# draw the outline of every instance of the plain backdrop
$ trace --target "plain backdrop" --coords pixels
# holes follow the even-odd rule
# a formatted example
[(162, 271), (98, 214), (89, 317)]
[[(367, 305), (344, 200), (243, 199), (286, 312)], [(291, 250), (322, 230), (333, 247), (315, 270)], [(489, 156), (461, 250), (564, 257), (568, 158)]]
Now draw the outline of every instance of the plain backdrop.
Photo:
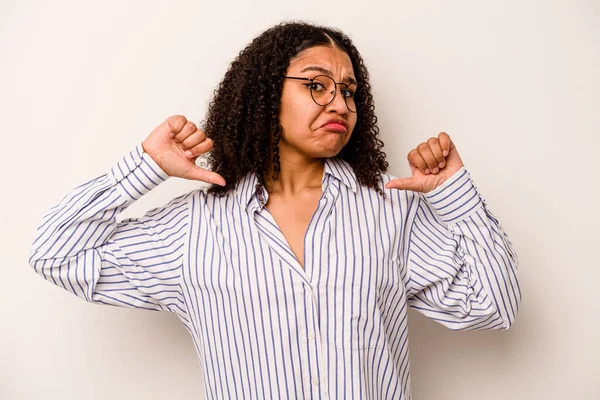
[[(301, 1), (288, 2), (60, 1), (4, 1), (0, 2), (0, 121), (1, 137), (0, 256), (0, 399), (199, 399), (204, 384), (190, 335), (173, 315), (89, 304), (40, 278), (28, 264), (29, 250), (42, 216), (72, 188), (105, 172), (169, 115), (182, 114), (198, 124), (203, 119), (213, 91), (237, 53), (264, 29), (285, 20), (305, 20), (341, 28), (354, 40), (370, 71), (381, 132), (392, 175), (408, 176), (407, 153), (418, 144), (441, 131), (449, 132), (479, 189), (518, 250), (523, 301), (514, 328), (501, 332), (453, 332), (412, 311), (408, 317), (414, 399), (600, 399), (599, 222), (598, 218), (600, 129), (600, 1)], [(196, 187), (197, 183), (171, 179), (124, 212), (136, 216)]]

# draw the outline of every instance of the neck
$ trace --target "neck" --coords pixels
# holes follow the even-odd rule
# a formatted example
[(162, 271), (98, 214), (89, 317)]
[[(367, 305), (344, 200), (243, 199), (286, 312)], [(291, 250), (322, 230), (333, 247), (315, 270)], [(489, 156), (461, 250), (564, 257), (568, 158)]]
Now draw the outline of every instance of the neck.
[(321, 189), (324, 170), (324, 159), (311, 159), (297, 153), (291, 154), (287, 154), (280, 149), (280, 167), (279, 178), (276, 182), (272, 179), (273, 171), (273, 165), (269, 168), (269, 172), (265, 179), (265, 185), (266, 189), (270, 195), (275, 194), (283, 196), (295, 196), (300, 194), (309, 190)]

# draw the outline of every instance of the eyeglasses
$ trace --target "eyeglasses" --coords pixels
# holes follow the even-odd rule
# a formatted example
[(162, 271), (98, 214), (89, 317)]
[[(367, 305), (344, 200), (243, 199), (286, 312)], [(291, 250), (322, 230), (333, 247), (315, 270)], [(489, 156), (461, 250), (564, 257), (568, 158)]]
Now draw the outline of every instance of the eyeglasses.
[(310, 90), (311, 96), (313, 100), (317, 105), (326, 106), (334, 101), (337, 91), (336, 89), (339, 84), (340, 87), (340, 92), (344, 99), (346, 105), (349, 111), (356, 113), (357, 109), (355, 98), (358, 88), (358, 87), (354, 90), (350, 89), (349, 85), (341, 82), (337, 82), (332, 78), (326, 75), (319, 75), (311, 78), (286, 76), (283, 78), (308, 81), (309, 83), (305, 84)]

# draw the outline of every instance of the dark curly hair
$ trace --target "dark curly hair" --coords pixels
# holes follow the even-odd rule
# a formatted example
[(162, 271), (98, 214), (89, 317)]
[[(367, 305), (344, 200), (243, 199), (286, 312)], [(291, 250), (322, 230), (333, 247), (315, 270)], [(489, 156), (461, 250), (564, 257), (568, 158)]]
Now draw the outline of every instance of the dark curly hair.
[(357, 107), (357, 123), (349, 141), (337, 156), (349, 163), (352, 167), (360, 184), (373, 188), (382, 194), (380, 173), (387, 171), (388, 164), (382, 151), (383, 143), (378, 137), (379, 132), (367, 69), (362, 58), (350, 39), (339, 30), (300, 22), (285, 22), (268, 29), (257, 37), (238, 54), (215, 91), (202, 128), (215, 144), (208, 157), (211, 169), (224, 177), (227, 186), (211, 185), (207, 192), (220, 196), (228, 192), (249, 172), (255, 172), (260, 185), (264, 185), (269, 168), (273, 168), (273, 179), (277, 181), (280, 170), (278, 144), (282, 129), (279, 123), (279, 110), (284, 77), (291, 60), (302, 51), (317, 46), (329, 46), (338, 48), (349, 55), (359, 87), (355, 99)]

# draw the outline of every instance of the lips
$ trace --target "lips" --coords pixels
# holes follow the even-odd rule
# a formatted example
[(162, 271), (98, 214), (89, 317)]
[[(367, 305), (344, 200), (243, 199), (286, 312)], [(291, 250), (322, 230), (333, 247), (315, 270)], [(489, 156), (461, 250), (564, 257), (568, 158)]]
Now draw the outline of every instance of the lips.
[(347, 125), (345, 121), (335, 120), (331, 120), (333, 121), (329, 121), (322, 126), (321, 128), (326, 130), (340, 132), (346, 133), (347, 131)]

